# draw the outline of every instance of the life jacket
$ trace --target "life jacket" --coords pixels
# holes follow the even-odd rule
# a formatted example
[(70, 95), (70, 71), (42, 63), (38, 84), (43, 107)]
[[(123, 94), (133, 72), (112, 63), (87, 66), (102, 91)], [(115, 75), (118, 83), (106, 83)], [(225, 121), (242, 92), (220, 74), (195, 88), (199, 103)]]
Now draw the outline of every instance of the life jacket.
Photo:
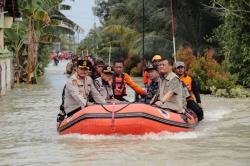
[(148, 76), (148, 72), (146, 71), (144, 71), (143, 77), (143, 81), (145, 86), (150, 86), (148, 85), (152, 82), (151, 81)]
[(180, 79), (186, 86), (190, 94), (190, 96), (186, 99), (189, 100), (194, 100), (194, 96), (192, 92), (192, 78), (189, 76), (181, 76)]
[(121, 77), (117, 77), (115, 73), (113, 76), (113, 83), (112, 85), (114, 86), (112, 86), (114, 94), (115, 97), (122, 98), (122, 97), (127, 95), (126, 92), (126, 83), (124, 79), (124, 73), (122, 73)]

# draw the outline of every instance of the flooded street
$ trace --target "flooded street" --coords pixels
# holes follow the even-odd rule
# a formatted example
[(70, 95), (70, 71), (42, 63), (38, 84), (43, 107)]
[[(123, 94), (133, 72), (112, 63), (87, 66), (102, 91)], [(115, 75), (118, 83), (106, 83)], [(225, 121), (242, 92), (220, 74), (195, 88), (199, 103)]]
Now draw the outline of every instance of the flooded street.
[(173, 134), (172, 133), (152, 134), (141, 136), (100, 136), (76, 135), (58, 136), (56, 129), (56, 117), (61, 101), (61, 92), (66, 81), (67, 77), (60, 65), (64, 66), (65, 62), (56, 67), (51, 65), (46, 70), (45, 76), (40, 80), (38, 85), (22, 85), (18, 86), (4, 97), (0, 97), (0, 160), (0, 165), (102, 165), (170, 165), (231, 165), (238, 165), (245, 166), (249, 165), (250, 161), (250, 99), (233, 99), (219, 98), (211, 96), (202, 96), (203, 104), (205, 108), (205, 118), (193, 132)]

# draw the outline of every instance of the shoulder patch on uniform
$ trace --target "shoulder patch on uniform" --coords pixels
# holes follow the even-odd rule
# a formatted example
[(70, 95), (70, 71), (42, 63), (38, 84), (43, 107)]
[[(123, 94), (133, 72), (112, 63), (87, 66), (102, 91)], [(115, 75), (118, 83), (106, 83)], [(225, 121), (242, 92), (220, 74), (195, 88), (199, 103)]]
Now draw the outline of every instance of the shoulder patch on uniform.
[(71, 81), (71, 83), (73, 86), (77, 86), (77, 81), (78, 80), (74, 79)]
[(96, 86), (96, 87), (99, 91), (100, 87), (100, 84), (98, 80), (94, 80), (94, 82)]

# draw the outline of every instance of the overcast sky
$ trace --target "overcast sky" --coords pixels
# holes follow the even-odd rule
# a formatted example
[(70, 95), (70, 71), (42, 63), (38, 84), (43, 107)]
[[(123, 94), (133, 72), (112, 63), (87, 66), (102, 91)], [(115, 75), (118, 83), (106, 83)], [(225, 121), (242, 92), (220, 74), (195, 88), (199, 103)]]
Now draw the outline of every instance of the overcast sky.
[(96, 21), (97, 26), (99, 26), (100, 25), (98, 17), (95, 17), (93, 13), (92, 8), (94, 6), (95, 0), (76, 0), (73, 2), (69, 0), (66, 0), (62, 3), (64, 4), (68, 4), (72, 7), (71, 10), (67, 11), (61, 11), (63, 14), (69, 18), (74, 22), (84, 29), (84, 34), (80, 34), (80, 40), (81, 40), (87, 35), (89, 31), (93, 26)]

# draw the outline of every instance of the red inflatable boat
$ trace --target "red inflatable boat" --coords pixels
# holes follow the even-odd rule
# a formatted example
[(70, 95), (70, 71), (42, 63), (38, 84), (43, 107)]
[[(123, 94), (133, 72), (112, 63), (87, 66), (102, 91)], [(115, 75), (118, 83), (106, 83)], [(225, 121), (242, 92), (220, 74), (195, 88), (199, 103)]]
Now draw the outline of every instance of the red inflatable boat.
[(87, 107), (76, 113), (72, 116), (65, 119), (59, 124), (57, 129), (60, 134), (69, 134), (74, 133), (95, 135), (104, 134), (102, 135), (119, 134), (124, 135), (128, 134), (137, 135), (142, 135), (148, 133), (159, 133), (164, 131), (171, 132), (181, 132), (192, 131), (197, 124), (197, 118), (189, 113), (184, 114), (180, 114), (169, 111), (164, 110), (144, 104), (113, 104), (108, 105), (95, 105)]

